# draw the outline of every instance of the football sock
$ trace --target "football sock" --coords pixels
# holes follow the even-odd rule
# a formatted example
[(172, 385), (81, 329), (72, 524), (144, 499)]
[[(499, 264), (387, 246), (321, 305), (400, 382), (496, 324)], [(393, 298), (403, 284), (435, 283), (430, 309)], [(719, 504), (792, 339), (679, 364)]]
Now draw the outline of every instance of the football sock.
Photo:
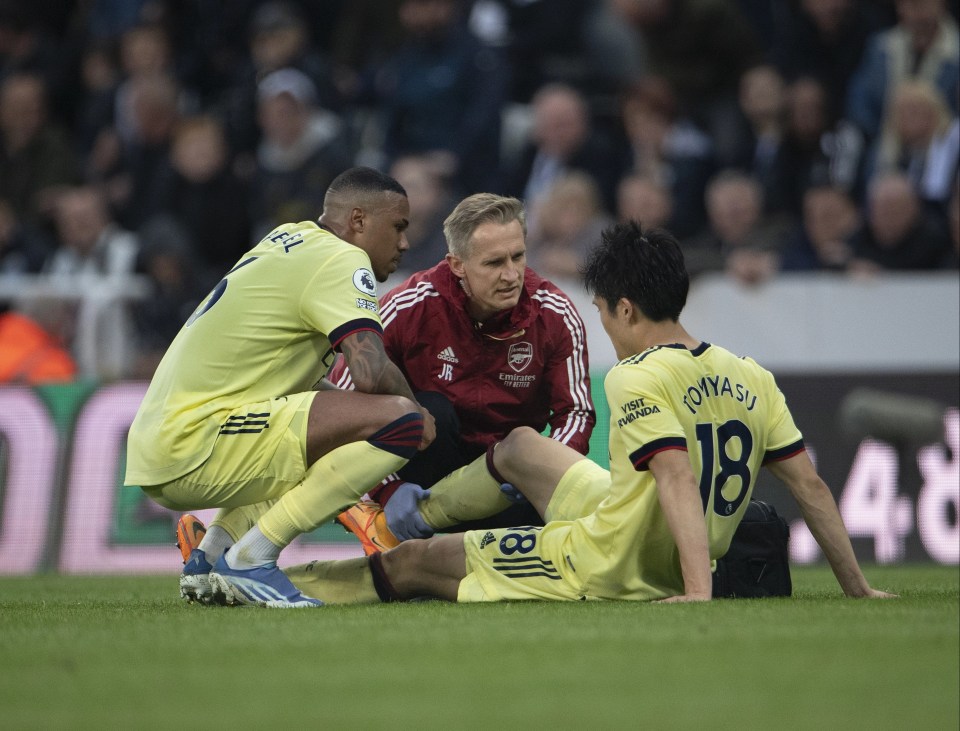
[(328, 604), (350, 604), (379, 602), (380, 598), (375, 587), (369, 560), (365, 557), (331, 561), (315, 561), (285, 568), (284, 572), (296, 587), (307, 596), (319, 599)]
[(224, 555), (227, 565), (235, 569), (247, 569), (265, 565), (276, 562), (281, 550), (279, 546), (264, 535), (259, 527), (255, 525), (236, 542)]
[(228, 548), (235, 543), (234, 538), (221, 526), (212, 524), (208, 528), (206, 533), (198, 546), (198, 548), (204, 551), (207, 559), (211, 564), (215, 563), (224, 552)]
[(211, 563), (215, 563), (217, 559), (255, 524), (257, 520), (275, 501), (267, 501), (257, 504), (232, 508), (221, 508), (208, 527), (207, 532), (198, 547), (206, 552), (207, 560)]
[(280, 497), (272, 507), (259, 519), (257, 524), (265, 536), (278, 546), (284, 547), (300, 534), (311, 531), (357, 502), (370, 486), (378, 483), (387, 475), (401, 468), (417, 450), (423, 430), (422, 416), (418, 413), (408, 415), (389, 424), (365, 441), (346, 444), (323, 456), (308, 469), (302, 482)]
[(481, 519), (495, 515), (510, 507), (511, 503), (500, 490), (500, 482), (492, 476), (487, 463), (488, 457), (486, 455), (457, 470), (430, 487), (430, 496), (419, 502), (419, 510), (427, 524), (435, 530), (441, 530), (465, 521)]

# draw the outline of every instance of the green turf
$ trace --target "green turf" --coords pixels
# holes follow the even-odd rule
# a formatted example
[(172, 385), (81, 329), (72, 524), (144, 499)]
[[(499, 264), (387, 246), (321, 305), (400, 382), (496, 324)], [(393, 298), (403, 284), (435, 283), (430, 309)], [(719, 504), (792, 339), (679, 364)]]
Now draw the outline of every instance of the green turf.
[(725, 601), (701, 605), (651, 605), (624, 603), (517, 604), (458, 606), (435, 602), (290, 611), (186, 606), (176, 598), (176, 577), (96, 578), (37, 577), (0, 579), (0, 729), (210, 728), (441, 729), (908, 729), (957, 729), (960, 722), (960, 574), (956, 567), (868, 567), (873, 585), (903, 594), (898, 601), (871, 602), (843, 600), (829, 572), (821, 568), (794, 569), (794, 599)]

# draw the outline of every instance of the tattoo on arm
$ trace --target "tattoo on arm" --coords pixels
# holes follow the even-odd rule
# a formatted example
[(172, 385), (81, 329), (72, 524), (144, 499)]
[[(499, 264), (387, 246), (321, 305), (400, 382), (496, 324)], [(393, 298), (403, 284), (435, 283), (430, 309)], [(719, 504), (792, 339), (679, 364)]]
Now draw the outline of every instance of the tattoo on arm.
[(363, 392), (402, 395), (415, 401), (408, 383), (396, 365), (387, 357), (380, 334), (369, 331), (360, 331), (349, 336), (341, 342), (341, 350), (345, 357), (356, 389)]

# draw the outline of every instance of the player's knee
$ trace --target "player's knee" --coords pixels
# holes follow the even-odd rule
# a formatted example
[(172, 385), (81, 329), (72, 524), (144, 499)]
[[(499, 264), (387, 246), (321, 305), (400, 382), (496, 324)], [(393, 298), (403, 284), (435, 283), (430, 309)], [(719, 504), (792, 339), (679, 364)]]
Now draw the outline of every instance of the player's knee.
[(464, 577), (466, 562), (462, 536), (456, 535), (439, 535), (426, 539), (414, 539), (402, 542), (399, 546), (381, 554), (384, 569), (398, 595), (403, 598), (428, 595), (455, 600), (455, 586)]
[(414, 539), (401, 542), (398, 546), (382, 554), (382, 564), (386, 574), (398, 594), (405, 598), (410, 594), (411, 589), (415, 587), (422, 573), (425, 561), (427, 540), (421, 539)]
[(424, 425), (423, 417), (417, 405), (411, 400), (401, 396), (392, 396), (384, 399), (383, 407), (379, 414), (382, 426), (366, 440), (375, 446), (406, 459), (412, 458), (416, 453), (423, 437)]
[(396, 395), (384, 396), (382, 406), (378, 409), (383, 423), (389, 423), (405, 417), (411, 414), (420, 414), (420, 411), (416, 403), (407, 397)]
[(531, 427), (522, 426), (514, 429), (498, 444), (493, 454), (494, 464), (498, 471), (506, 477), (510, 473), (512, 473), (525, 457), (530, 454), (532, 443), (542, 437)]

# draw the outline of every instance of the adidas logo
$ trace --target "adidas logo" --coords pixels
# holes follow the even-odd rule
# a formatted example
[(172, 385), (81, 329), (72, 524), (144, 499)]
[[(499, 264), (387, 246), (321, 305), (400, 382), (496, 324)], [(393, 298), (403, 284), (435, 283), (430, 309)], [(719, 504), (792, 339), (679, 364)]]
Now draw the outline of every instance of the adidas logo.
[(482, 538), (480, 546), (481, 550), (487, 545), (495, 541), (495, 537), (492, 532), (488, 531)]
[(437, 355), (438, 359), (451, 363), (460, 363), (454, 352), (452, 348), (448, 346)]

